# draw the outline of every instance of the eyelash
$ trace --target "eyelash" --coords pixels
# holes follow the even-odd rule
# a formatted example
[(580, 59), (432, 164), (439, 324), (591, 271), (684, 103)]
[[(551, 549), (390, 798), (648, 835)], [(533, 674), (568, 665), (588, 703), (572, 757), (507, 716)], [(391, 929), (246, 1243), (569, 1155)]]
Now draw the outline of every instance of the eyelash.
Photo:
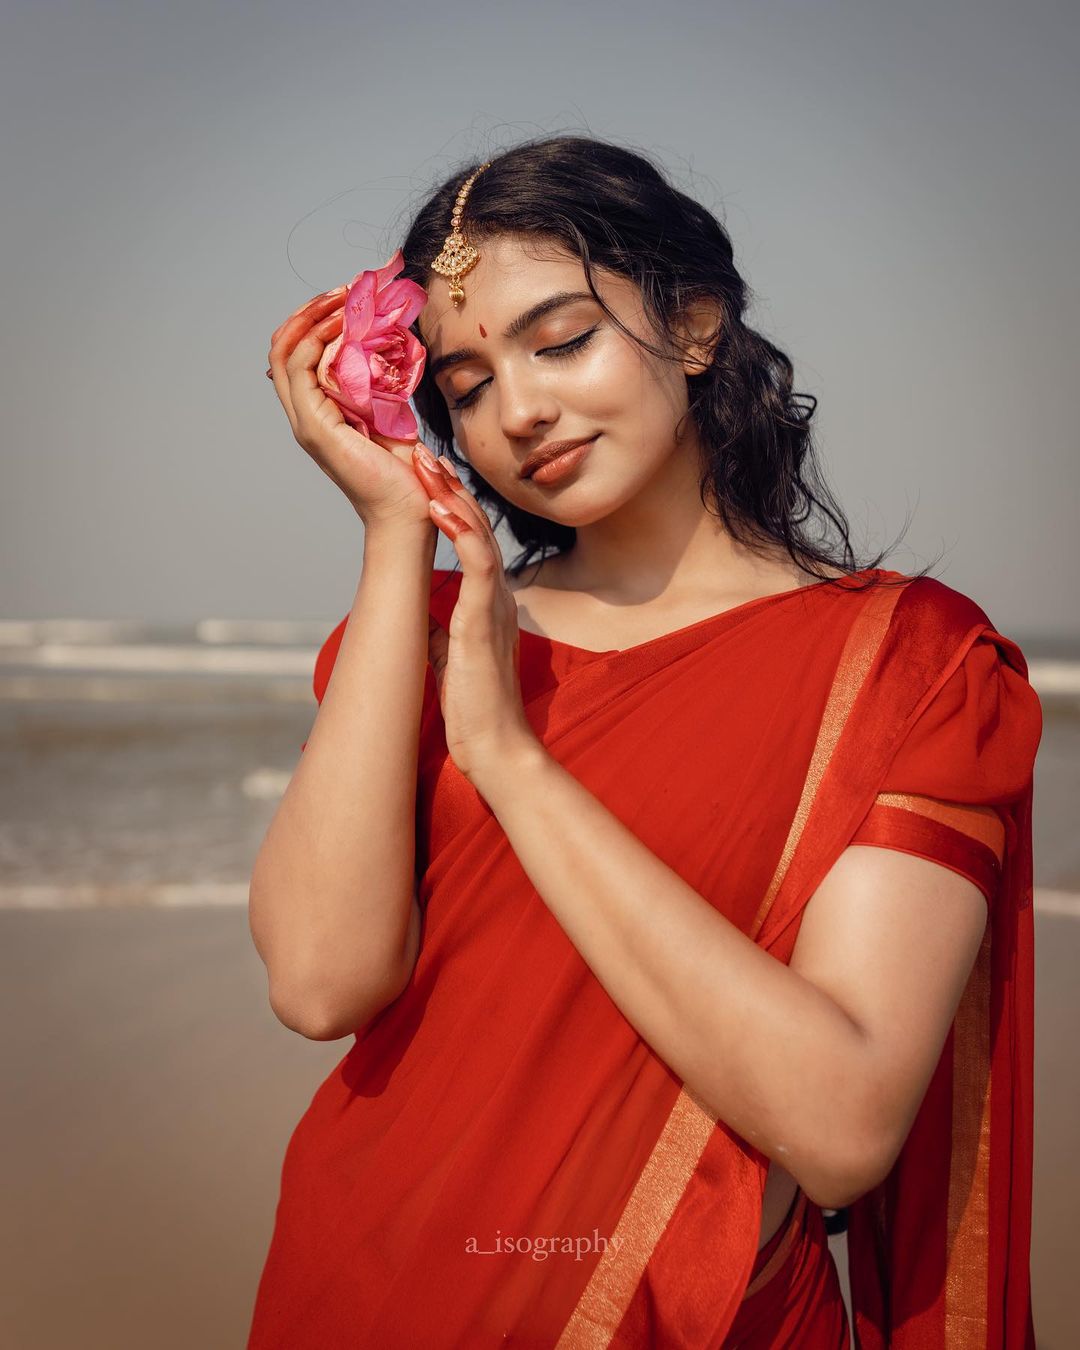
[[(598, 325), (568, 342), (557, 347), (543, 349), (540, 355), (548, 354), (556, 359), (563, 357), (569, 357), (586, 346), (597, 329)], [(486, 381), (476, 386), (460, 399), (450, 404), (453, 410), (466, 410), (474, 404), (487, 384)]]

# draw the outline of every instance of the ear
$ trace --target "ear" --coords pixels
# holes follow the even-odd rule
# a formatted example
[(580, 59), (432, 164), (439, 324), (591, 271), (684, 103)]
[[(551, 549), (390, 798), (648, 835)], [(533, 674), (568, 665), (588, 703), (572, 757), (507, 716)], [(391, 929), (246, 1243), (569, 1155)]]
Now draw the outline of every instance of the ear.
[(719, 338), (723, 320), (722, 308), (715, 300), (705, 298), (692, 302), (684, 308), (676, 326), (684, 345), (680, 360), (686, 375), (697, 375), (703, 373), (711, 363), (714, 350)]

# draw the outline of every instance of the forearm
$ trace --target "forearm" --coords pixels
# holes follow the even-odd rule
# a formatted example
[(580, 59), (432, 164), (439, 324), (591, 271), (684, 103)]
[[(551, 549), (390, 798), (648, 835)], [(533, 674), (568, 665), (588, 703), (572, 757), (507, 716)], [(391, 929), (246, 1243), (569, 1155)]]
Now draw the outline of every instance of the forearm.
[(249, 902), (250, 932), (269, 973), (272, 1005), (298, 1025), (330, 1026), (353, 1008), (359, 1021), (394, 993), (415, 954), (418, 931), (415, 898), (415, 820), (419, 722), (427, 659), (429, 595), (437, 534), (433, 528), (367, 528), (362, 573), (331, 678), (299, 762), (270, 825), (254, 865)]
[(763, 950), (670, 869), (541, 746), (509, 757), (479, 785), (529, 878), (578, 951), (631, 1024), (713, 1115), (793, 1174), (813, 1201), (831, 1206), (845, 1203), (849, 1193), (861, 1193), (868, 1157), (861, 1088), (870, 1078), (869, 1047), (862, 1029), (824, 992)]

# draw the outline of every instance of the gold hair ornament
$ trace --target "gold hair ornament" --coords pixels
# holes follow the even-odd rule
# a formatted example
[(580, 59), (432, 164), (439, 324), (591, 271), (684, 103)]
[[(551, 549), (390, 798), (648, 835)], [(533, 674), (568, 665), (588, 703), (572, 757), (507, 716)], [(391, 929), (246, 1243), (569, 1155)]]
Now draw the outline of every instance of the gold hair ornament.
[(450, 284), (449, 294), (451, 301), (456, 308), (466, 296), (460, 284), (460, 279), (474, 267), (480, 256), (477, 250), (470, 244), (460, 228), (465, 201), (471, 186), (480, 173), (490, 165), (489, 161), (483, 164), (467, 179), (458, 192), (452, 216), (450, 233), (446, 236), (441, 253), (430, 263), (431, 269), (447, 277)]

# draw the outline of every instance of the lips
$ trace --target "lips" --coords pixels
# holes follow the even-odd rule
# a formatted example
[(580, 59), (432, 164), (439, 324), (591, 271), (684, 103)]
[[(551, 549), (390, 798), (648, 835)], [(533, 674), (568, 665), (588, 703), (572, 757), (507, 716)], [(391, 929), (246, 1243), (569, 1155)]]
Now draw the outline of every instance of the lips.
[(595, 443), (594, 439), (580, 444), (537, 467), (528, 480), (543, 487), (562, 482), (565, 478), (574, 474), (578, 467), (589, 455)]
[(555, 442), (531, 452), (521, 466), (520, 472), (521, 478), (528, 478), (540, 467), (570, 450), (587, 443), (596, 437), (595, 436)]

